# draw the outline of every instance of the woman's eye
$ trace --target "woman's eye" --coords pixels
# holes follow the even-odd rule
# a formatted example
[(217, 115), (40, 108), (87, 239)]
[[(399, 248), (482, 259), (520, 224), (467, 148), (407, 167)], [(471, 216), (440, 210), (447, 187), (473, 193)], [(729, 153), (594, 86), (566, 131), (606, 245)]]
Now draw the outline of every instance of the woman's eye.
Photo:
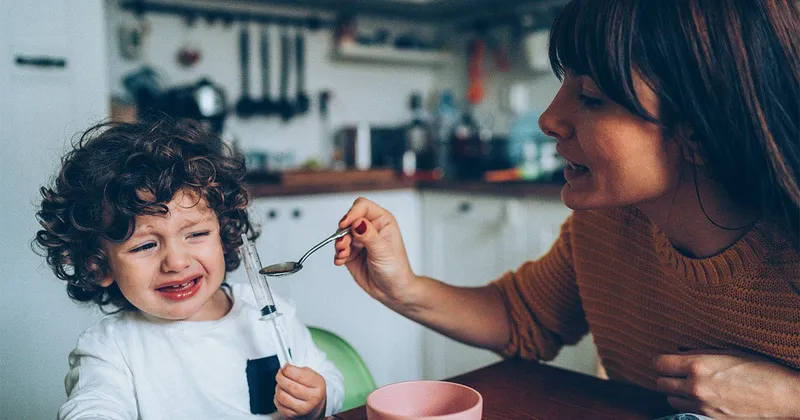
[(578, 95), (578, 97), (582, 104), (588, 108), (596, 108), (600, 107), (604, 102), (600, 99), (586, 95), (582, 93)]
[(131, 253), (135, 253), (150, 249), (156, 246), (156, 244), (152, 242), (149, 242), (137, 247), (130, 250)]
[(190, 238), (195, 238), (199, 237), (208, 236), (210, 232), (211, 231), (204, 231), (200, 232), (195, 232), (190, 234), (189, 237)]

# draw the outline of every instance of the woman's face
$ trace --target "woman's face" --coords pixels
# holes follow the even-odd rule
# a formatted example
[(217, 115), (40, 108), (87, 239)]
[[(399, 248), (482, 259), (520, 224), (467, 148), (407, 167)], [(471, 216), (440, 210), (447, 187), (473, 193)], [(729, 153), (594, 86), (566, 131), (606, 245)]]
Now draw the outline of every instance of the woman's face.
[[(558, 152), (569, 162), (564, 174), (568, 181), (562, 190), (562, 199), (567, 206), (573, 209), (591, 209), (657, 202), (675, 190), (679, 180), (680, 151), (675, 140), (664, 138), (660, 127), (637, 116), (604, 95), (589, 77), (568, 72), (555, 98), (540, 118), (539, 123), (543, 132), (557, 139)], [(638, 76), (635, 80), (636, 92), (642, 104), (651, 115), (658, 115), (658, 101), (656, 95)]]

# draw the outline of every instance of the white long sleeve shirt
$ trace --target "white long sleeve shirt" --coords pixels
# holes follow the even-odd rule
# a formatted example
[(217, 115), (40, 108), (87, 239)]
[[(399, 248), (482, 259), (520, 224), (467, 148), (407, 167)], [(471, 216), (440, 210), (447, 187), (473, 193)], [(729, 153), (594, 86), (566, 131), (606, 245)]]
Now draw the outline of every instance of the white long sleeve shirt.
[[(137, 311), (106, 316), (79, 336), (77, 347), (69, 355), (70, 370), (65, 380), (68, 399), (59, 411), (58, 418), (63, 420), (82, 419), (259, 419), (280, 418), (274, 407), (275, 376), (279, 367), (277, 355), (279, 348), (272, 338), (271, 327), (267, 322), (259, 321), (260, 310), (248, 285), (235, 284), (231, 288), (232, 310), (219, 320), (195, 322), (159, 320)], [(308, 330), (296, 317), (294, 303), (275, 296), (276, 307), (283, 315), (277, 320), (282, 324), (294, 365), (310, 367), (325, 379), (327, 391), (326, 416), (341, 409), (344, 395), (343, 381), (339, 371), (314, 344)]]

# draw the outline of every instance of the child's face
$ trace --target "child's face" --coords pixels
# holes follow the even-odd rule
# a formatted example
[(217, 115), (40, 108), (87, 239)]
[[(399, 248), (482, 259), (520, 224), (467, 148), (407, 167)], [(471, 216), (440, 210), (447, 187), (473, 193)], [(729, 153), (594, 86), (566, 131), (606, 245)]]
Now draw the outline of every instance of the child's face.
[[(562, 199), (567, 206), (574, 209), (600, 208), (659, 201), (666, 198), (677, 187), (680, 158), (679, 148), (676, 141), (664, 137), (660, 127), (633, 114), (604, 95), (589, 77), (567, 73), (560, 89), (548, 108), (542, 115), (539, 121), (541, 129), (558, 140), (557, 150), (570, 163), (580, 165), (565, 169), (567, 182), (562, 191)], [(638, 76), (635, 80), (637, 94), (643, 106), (653, 115), (658, 115), (658, 100), (655, 94)]]
[(115, 281), (125, 298), (138, 309), (157, 318), (176, 320), (207, 320), (218, 319), (227, 312), (229, 303), (219, 288), (225, 276), (225, 263), (217, 216), (204, 199), (199, 201), (191, 194), (180, 192), (168, 203), (169, 213), (162, 215), (137, 215), (136, 229), (131, 237), (123, 243), (104, 242), (104, 248), (108, 256), (110, 268), (109, 276), (102, 284), (105, 288)]

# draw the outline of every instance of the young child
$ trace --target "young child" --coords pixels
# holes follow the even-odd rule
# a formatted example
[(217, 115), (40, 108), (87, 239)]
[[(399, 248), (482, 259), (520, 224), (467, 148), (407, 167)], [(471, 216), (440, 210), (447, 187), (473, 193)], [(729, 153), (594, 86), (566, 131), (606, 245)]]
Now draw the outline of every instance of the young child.
[(129, 419), (172, 418), (253, 418), (274, 413), (293, 418), (316, 418), (336, 412), (341, 407), (344, 391), (340, 372), (313, 343), (308, 329), (298, 321), (292, 303), (275, 296), (293, 363), (280, 370), (277, 344), (271, 341), (270, 325), (259, 321), (260, 311), (249, 285), (225, 284), (226, 272), (238, 268), (242, 232), (254, 239), (258, 234), (251, 225), (246, 208), (249, 198), (242, 184), (244, 169), (241, 161), (231, 157), (218, 137), (192, 121), (161, 120), (134, 124), (102, 124), (88, 130), (64, 159), (54, 186), (41, 188), (43, 200), (37, 216), (43, 228), (35, 237), (57, 277), (66, 281), (69, 296), (79, 302), (93, 302), (110, 313), (83, 333), (69, 358), (70, 370), (65, 380), (68, 399), (58, 412), (58, 419), (96, 418)]

